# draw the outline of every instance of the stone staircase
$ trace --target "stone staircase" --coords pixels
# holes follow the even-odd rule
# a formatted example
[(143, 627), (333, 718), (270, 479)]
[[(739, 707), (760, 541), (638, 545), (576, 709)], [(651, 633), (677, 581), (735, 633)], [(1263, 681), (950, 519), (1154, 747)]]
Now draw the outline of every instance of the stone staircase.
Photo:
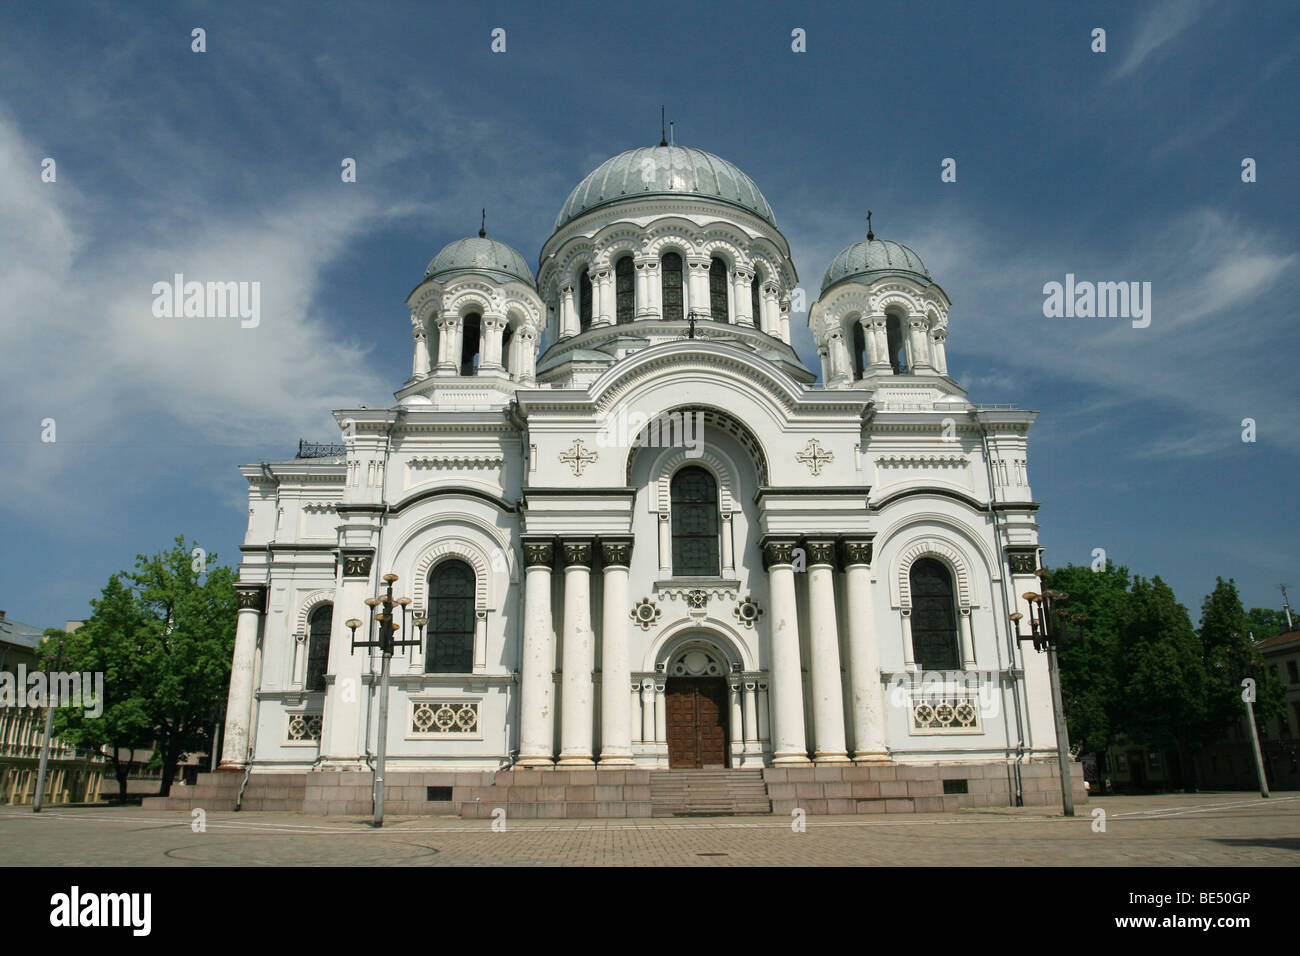
[(669, 770), (650, 772), (650, 792), (653, 817), (694, 816), (721, 816), (751, 814), (771, 814), (772, 806), (761, 770)]

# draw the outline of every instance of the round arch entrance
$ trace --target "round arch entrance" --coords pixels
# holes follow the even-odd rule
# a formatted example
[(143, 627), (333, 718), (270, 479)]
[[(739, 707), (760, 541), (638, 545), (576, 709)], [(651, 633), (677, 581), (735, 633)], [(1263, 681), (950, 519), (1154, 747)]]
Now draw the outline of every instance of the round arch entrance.
[(722, 769), (728, 765), (729, 737), (728, 675), (730, 668), (727, 657), (717, 645), (707, 639), (697, 638), (682, 644), (673, 650), (666, 663), (665, 694), (669, 769)]

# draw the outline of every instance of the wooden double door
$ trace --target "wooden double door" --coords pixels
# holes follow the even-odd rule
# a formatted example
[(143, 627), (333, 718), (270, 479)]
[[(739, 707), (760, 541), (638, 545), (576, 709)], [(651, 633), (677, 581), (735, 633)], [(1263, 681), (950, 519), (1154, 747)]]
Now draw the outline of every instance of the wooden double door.
[(726, 681), (721, 677), (668, 677), (665, 689), (669, 768), (683, 769), (725, 768), (728, 737), (728, 693)]

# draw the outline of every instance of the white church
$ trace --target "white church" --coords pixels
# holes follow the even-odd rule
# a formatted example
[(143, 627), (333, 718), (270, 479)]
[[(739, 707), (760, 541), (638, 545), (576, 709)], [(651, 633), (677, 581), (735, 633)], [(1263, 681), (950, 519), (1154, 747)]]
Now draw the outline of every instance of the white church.
[[(352, 642), (374, 639), (373, 604), (391, 573), (401, 637), (420, 641), (393, 654), (386, 753), (398, 808), (415, 809), (414, 784), (448, 782), (437, 803), (523, 791), (537, 780), (558, 781), (584, 816), (595, 805), (581, 788), (608, 783), (599, 815), (643, 815), (646, 780), (705, 770), (764, 781), (773, 811), (795, 805), (797, 782), (816, 783), (815, 813), (1055, 802), (1055, 735), (1046, 657), (1018, 641), (1009, 618), (1039, 586), (1038, 522), (1027, 471), (1027, 436), (1036, 412), (974, 404), (948, 371), (949, 298), (913, 249), (867, 232), (828, 263), (815, 296), (801, 284), (773, 210), (755, 183), (732, 163), (696, 148), (662, 144), (617, 154), (583, 178), (563, 203), (534, 271), (521, 253), (482, 231), (442, 248), (408, 298), (413, 370), (389, 407), (336, 409), (341, 444), (293, 460), (244, 465), (250, 511), (239, 573), (239, 612), (221, 766), (233, 777), (368, 780), (377, 752), (379, 655)], [(791, 322), (807, 320), (821, 364), (810, 371), (791, 347)]]

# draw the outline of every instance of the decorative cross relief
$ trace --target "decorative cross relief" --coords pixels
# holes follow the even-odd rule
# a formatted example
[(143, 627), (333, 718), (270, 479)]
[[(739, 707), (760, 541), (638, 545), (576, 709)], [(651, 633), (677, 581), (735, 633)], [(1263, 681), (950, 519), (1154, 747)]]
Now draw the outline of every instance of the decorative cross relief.
[(809, 466), (813, 475), (818, 476), (823, 465), (832, 461), (834, 457), (832, 452), (822, 449), (817, 439), (811, 439), (803, 452), (795, 454), (795, 459)]
[(598, 458), (598, 452), (594, 451), (587, 454), (582, 439), (575, 439), (572, 447), (569, 452), (559, 454), (559, 460), (569, 464), (575, 477), (581, 477), (585, 466), (590, 463), (595, 462)]

